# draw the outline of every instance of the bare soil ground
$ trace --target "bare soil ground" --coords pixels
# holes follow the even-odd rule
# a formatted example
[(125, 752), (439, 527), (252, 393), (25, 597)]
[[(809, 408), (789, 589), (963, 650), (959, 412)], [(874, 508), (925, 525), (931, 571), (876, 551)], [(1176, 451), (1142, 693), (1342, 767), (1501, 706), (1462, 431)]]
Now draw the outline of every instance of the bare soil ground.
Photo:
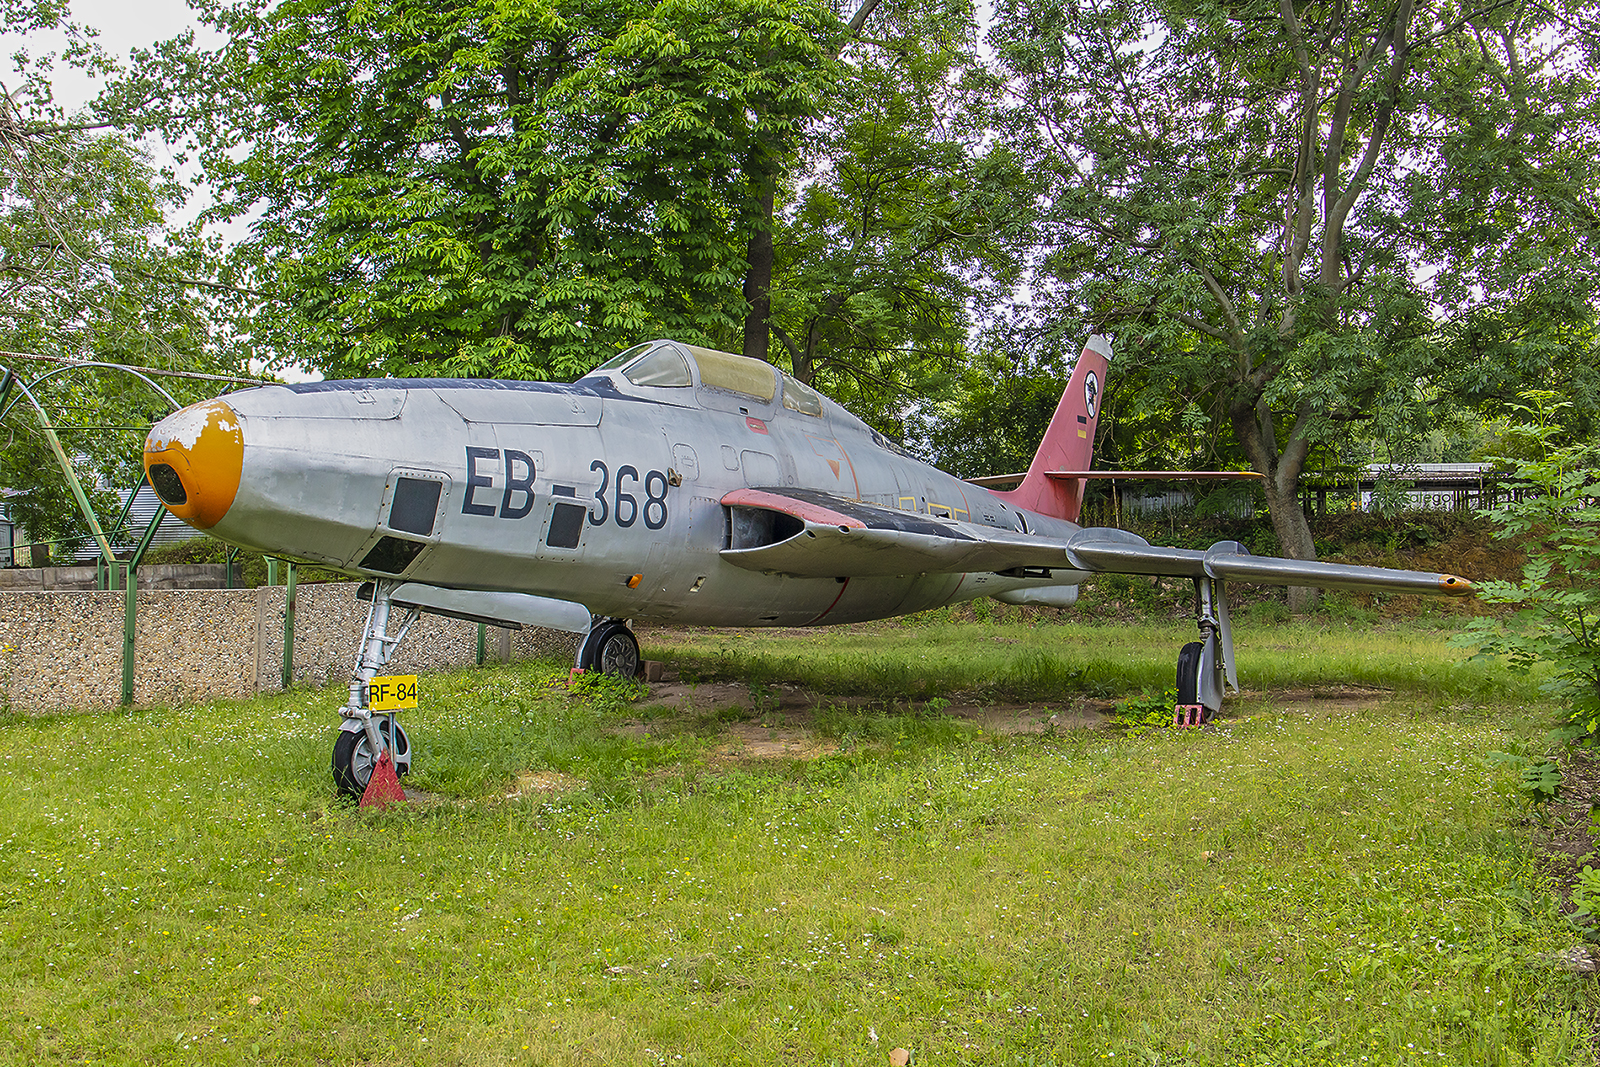
[[(859, 709), (881, 706), (882, 702), (850, 697), (826, 696), (792, 684), (778, 684), (754, 690), (748, 684), (721, 682), (686, 683), (670, 670), (634, 708), (640, 714), (618, 726), (621, 732), (634, 736), (667, 732), (710, 719), (723, 721), (726, 745), (741, 748), (749, 755), (766, 754), (788, 758), (810, 758), (837, 749), (829, 743), (814, 739), (815, 715), (821, 707)], [(1078, 696), (1059, 704), (982, 704), (961, 702), (959, 694), (955, 701), (940, 705), (937, 713), (973, 723), (986, 732), (1005, 735), (1032, 734), (1081, 729), (1100, 729), (1106, 725), (1113, 704)]]
[[(1561, 755), (1562, 785), (1560, 797), (1550, 805), (1547, 814), (1548, 823), (1546, 827), (1533, 826), (1533, 833), (1543, 846), (1547, 869), (1559, 887), (1564, 901), (1571, 905), (1571, 891), (1586, 860), (1597, 848), (1590, 817), (1592, 806), (1600, 802), (1600, 756), (1590, 750), (1569, 748)], [(1530, 814), (1530, 822), (1536, 822)]]

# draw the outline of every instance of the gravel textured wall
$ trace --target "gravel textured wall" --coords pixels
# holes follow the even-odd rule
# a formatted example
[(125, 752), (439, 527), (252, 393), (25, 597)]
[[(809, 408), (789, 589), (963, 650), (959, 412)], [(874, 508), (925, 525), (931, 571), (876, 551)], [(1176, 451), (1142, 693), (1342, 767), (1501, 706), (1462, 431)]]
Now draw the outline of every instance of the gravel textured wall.
[[(282, 678), (285, 588), (272, 587), (247, 590), (141, 590), (137, 613), (134, 699), (137, 704), (191, 701), (279, 688)], [(121, 694), (124, 594), (120, 592), (0, 592), (0, 702), (29, 711), (117, 704)], [(315, 686), (348, 680), (369, 605), (355, 598), (355, 583), (304, 585), (295, 590), (294, 681)], [(476, 661), (477, 624), (425, 615), (414, 626), (386, 671), (405, 674), (465, 666)], [(487, 658), (496, 660), (508, 645), (512, 658), (574, 655), (577, 637), (555, 631), (528, 629), (511, 633), (490, 629), (486, 642)]]

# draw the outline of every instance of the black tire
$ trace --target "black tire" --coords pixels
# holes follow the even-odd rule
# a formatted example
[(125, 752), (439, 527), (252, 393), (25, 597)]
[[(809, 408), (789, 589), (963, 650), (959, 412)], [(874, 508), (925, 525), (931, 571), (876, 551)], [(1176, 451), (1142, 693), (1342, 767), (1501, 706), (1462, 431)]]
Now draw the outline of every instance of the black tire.
[(1199, 703), (1200, 678), (1199, 677), (1204, 646), (1202, 642), (1197, 641), (1188, 643), (1182, 648), (1178, 659), (1176, 676), (1177, 686), (1177, 696), (1176, 703), (1181, 706), (1186, 705), (1195, 705)]
[[(355, 732), (341, 730), (334, 746), (331, 763), (334, 783), (338, 791), (357, 799), (363, 794), (370, 779), (375, 762), (364, 730)], [(395, 724), (393, 741), (390, 736), (390, 718), (380, 718), (377, 728), (387, 744), (394, 744), (396, 755), (409, 755), (409, 740), (403, 727)], [(409, 760), (396, 763), (397, 775), (409, 773)]]
[(640, 652), (637, 640), (625, 624), (618, 623), (608, 628), (608, 632), (602, 634), (596, 648), (596, 665), (599, 672), (629, 679), (637, 677), (641, 669)]

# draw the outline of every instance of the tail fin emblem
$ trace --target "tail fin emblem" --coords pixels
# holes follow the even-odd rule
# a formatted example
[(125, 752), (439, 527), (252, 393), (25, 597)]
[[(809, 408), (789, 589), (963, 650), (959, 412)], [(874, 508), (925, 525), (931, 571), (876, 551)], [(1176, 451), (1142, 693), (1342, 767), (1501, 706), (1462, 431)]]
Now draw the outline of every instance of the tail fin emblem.
[(1085, 378), (1084, 392), (1087, 412), (1089, 418), (1094, 418), (1097, 413), (1097, 406), (1099, 387), (1097, 375), (1091, 370)]

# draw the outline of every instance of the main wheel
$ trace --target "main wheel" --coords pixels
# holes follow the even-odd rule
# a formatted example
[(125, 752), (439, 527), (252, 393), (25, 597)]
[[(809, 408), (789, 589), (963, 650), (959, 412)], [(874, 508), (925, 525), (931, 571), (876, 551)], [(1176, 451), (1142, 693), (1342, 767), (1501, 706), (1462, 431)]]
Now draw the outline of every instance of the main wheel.
[(616, 623), (600, 636), (596, 649), (596, 667), (602, 673), (632, 679), (638, 675), (640, 667), (640, 653), (637, 640), (625, 624)]
[(1204, 646), (1202, 642), (1197, 641), (1188, 643), (1182, 648), (1178, 659), (1176, 677), (1178, 706), (1199, 704), (1200, 674)]
[[(357, 799), (364, 793), (377, 760), (364, 730), (353, 732), (341, 730), (334, 746), (331, 763), (334, 782), (338, 790)], [(381, 718), (378, 723), (378, 730), (385, 743), (391, 747), (397, 774), (403, 775), (409, 772), (409, 760), (397, 758), (409, 755), (409, 741), (404, 728), (395, 723), (391, 734), (391, 718)]]

